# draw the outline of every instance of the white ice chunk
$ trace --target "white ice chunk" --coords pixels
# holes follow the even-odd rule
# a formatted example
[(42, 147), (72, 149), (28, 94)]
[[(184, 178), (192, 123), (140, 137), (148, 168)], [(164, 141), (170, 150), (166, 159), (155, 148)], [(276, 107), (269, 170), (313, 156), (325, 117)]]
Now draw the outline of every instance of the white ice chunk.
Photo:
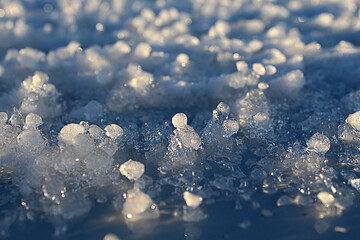
[(237, 121), (235, 120), (228, 119), (223, 122), (223, 125), (224, 137), (229, 137), (238, 132), (239, 128), (239, 125)]
[(203, 199), (202, 197), (187, 191), (183, 193), (183, 196), (186, 203), (188, 207), (195, 208), (196, 208), (202, 203)]
[(150, 45), (146, 43), (139, 43), (136, 48), (134, 52), (134, 55), (139, 58), (148, 58), (150, 55), (152, 49)]
[(359, 111), (357, 112), (356, 112), (352, 114), (350, 114), (346, 120), (346, 122), (350, 124), (351, 126), (351, 127), (355, 128), (355, 129), (360, 131), (360, 111)]
[(264, 64), (258, 63), (254, 63), (252, 67), (254, 72), (255, 72), (260, 75), (264, 75), (266, 74), (266, 70), (264, 66), (262, 65)]
[(102, 104), (96, 101), (90, 101), (84, 108), (84, 113), (85, 119), (89, 121), (98, 119), (100, 117), (103, 115), (103, 109)]
[(315, 133), (307, 142), (307, 144), (308, 148), (322, 154), (325, 154), (330, 148), (331, 147), (329, 138), (326, 136), (322, 134), (318, 133)]
[(245, 61), (239, 61), (235, 63), (237, 64), (236, 65), (237, 71), (242, 72), (247, 72), (249, 70), (248, 65)]
[(24, 127), (25, 129), (32, 128), (30, 127), (36, 128), (41, 125), (43, 124), (43, 122), (41, 116), (38, 115), (33, 113), (29, 113), (26, 117), (25, 121), (25, 125)]
[(136, 180), (140, 178), (144, 173), (145, 169), (144, 164), (141, 164), (143, 163), (136, 161), (131, 160), (133, 159), (129, 159), (129, 160), (121, 165), (119, 169), (120, 173), (126, 177), (130, 180)]
[(112, 233), (109, 233), (105, 235), (103, 239), (104, 240), (120, 240), (120, 238), (116, 235)]
[(112, 139), (117, 139), (117, 138), (122, 136), (123, 134), (123, 129), (119, 126), (116, 124), (111, 124), (107, 126), (106, 126), (104, 130), (105, 130), (106, 135)]
[(327, 192), (321, 192), (317, 194), (318, 199), (326, 206), (328, 206), (334, 202), (335, 200), (335, 199), (333, 195)]
[(42, 150), (45, 146), (45, 141), (38, 130), (34, 129), (30, 129), (32, 130), (25, 130), (19, 134), (17, 138), (19, 146), (18, 144), (18, 146), (21, 151), (32, 152), (36, 152)]
[(177, 62), (182, 64), (182, 66), (187, 66), (185, 65), (189, 64), (189, 56), (186, 54), (182, 53), (178, 55), (176, 59)]
[(150, 197), (150, 196), (146, 194), (138, 189), (128, 190), (126, 197), (126, 200), (123, 206), (123, 207), (122, 213), (126, 221), (132, 222), (137, 221), (143, 219), (153, 219), (158, 218), (160, 214), (157, 206)]
[(186, 126), (187, 124), (187, 120), (188, 120), (186, 115), (183, 113), (178, 113), (172, 117), (172, 123), (174, 126), (174, 127), (178, 128), (182, 128)]
[(68, 144), (72, 144), (74, 140), (79, 134), (83, 134), (85, 133), (85, 129), (82, 125), (78, 124), (71, 123), (63, 127), (60, 132), (58, 136), (58, 139)]
[(8, 120), (8, 114), (5, 112), (0, 112), (0, 125), (5, 125)]

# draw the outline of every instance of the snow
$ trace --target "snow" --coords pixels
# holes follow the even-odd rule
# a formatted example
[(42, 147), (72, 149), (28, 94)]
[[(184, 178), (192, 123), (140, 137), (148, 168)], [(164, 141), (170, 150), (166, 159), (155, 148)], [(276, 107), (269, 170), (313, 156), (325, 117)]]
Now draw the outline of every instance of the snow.
[[(334, 229), (332, 217), (339, 218), (350, 235), (354, 227), (346, 223), (357, 217), (354, 206), (358, 205), (360, 149), (360, 27), (359, 2), (355, 0), (284, 0), (261, 1), (239, 0), (187, 0), (181, 1), (159, 0), (154, 1), (138, 0), (56, 0), (52, 1), (4, 0), (0, 2), (0, 184), (1, 236), (18, 238), (17, 232), (38, 229), (36, 225), (44, 222), (52, 224), (56, 237), (65, 238), (80, 234), (77, 239), (85, 238), (79, 227), (78, 221), (99, 223), (104, 239), (154, 239), (150, 230), (167, 228), (181, 222), (189, 239), (208, 238), (216, 213), (230, 226), (240, 226), (236, 230), (228, 228), (231, 233), (245, 232), (240, 237), (251, 238), (261, 225), (254, 216), (278, 217), (273, 229), (285, 223), (310, 235), (304, 238), (331, 237), (329, 229)], [(293, 209), (309, 212), (305, 221), (313, 223), (311, 231), (297, 221), (298, 217)], [(241, 219), (235, 219), (218, 204), (235, 205)], [(116, 230), (119, 225), (127, 227), (130, 231)], [(145, 232), (140, 236), (135, 236), (137, 232)]]
[(119, 126), (116, 124), (113, 124), (106, 126), (104, 130), (105, 130), (105, 134), (112, 139), (116, 139), (122, 136), (123, 134), (123, 129)]
[(137, 189), (132, 189), (134, 190), (129, 190), (126, 195), (126, 199), (123, 208), (122, 213), (126, 221), (132, 222), (137, 221), (141, 219), (155, 219), (159, 217), (159, 211), (157, 206), (149, 196), (143, 192)]
[(196, 208), (201, 204), (203, 199), (199, 196), (190, 192), (187, 191), (183, 193), (183, 196), (187, 206), (192, 208)]
[(188, 122), (187, 116), (183, 113), (178, 113), (172, 117), (172, 123), (175, 128), (182, 128), (186, 126), (187, 124), (187, 120)]
[(129, 159), (129, 160), (122, 164), (119, 169), (120, 173), (130, 180), (136, 180), (140, 178), (144, 173), (145, 169), (143, 164), (139, 162), (135, 161), (134, 161), (131, 159)]

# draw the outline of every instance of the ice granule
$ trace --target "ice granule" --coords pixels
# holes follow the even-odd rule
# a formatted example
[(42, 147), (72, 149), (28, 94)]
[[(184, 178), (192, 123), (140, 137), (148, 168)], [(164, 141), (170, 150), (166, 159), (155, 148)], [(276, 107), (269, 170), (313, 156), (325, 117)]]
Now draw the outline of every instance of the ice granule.
[(333, 195), (329, 193), (325, 192), (321, 192), (317, 194), (318, 199), (325, 205), (327, 206), (333, 203), (335, 199)]
[(172, 117), (172, 124), (173, 124), (175, 128), (181, 128), (186, 126), (187, 124), (187, 116), (183, 113), (178, 113)]
[(183, 196), (187, 206), (192, 208), (196, 208), (201, 204), (203, 199), (199, 196), (190, 192), (187, 191), (183, 193)]
[(223, 122), (223, 127), (224, 135), (222, 136), (227, 137), (231, 136), (239, 131), (239, 125), (237, 121), (235, 120), (228, 119)]
[(120, 238), (116, 235), (112, 233), (109, 233), (105, 235), (103, 239), (104, 240), (120, 240)]
[(31, 113), (27, 115), (25, 119), (25, 123), (24, 127), (25, 129), (32, 128), (30, 127), (36, 128), (41, 125), (43, 124), (42, 118), (38, 115), (33, 113)]
[(239, 227), (244, 230), (249, 229), (247, 228), (251, 227), (251, 221), (250, 220), (246, 220), (238, 224)]
[(132, 222), (140, 220), (153, 219), (154, 219), (158, 218), (160, 214), (157, 206), (150, 197), (150, 196), (138, 189), (135, 189), (127, 191), (125, 203), (124, 202), (122, 213), (127, 222)]
[(82, 160), (85, 164), (87, 168), (88, 169), (96, 174), (104, 173), (109, 170), (113, 163), (114, 159), (108, 155), (102, 150), (97, 148), (96, 148), (92, 151)]
[(295, 94), (297, 92), (304, 86), (306, 82), (302, 71), (300, 70), (294, 70), (276, 79), (272, 80), (270, 84), (271, 88), (275, 91), (278, 91), (287, 95)]
[(204, 214), (200, 208), (184, 208), (182, 219), (187, 222), (198, 222), (203, 220), (207, 218), (207, 215), (205, 213)]
[(330, 142), (329, 138), (322, 134), (318, 133), (315, 133), (307, 142), (307, 147), (311, 150), (313, 150), (321, 154), (325, 154), (330, 148)]
[(318, 234), (322, 234), (326, 232), (330, 227), (330, 224), (324, 220), (318, 220), (317, 222), (316, 220), (314, 227), (315, 229)]
[(131, 159), (129, 159), (129, 160), (122, 164), (119, 169), (120, 173), (130, 180), (136, 180), (140, 178), (144, 173), (145, 169), (144, 164), (140, 163), (141, 162), (134, 161)]
[(105, 130), (106, 135), (112, 139), (116, 139), (122, 136), (123, 134), (123, 129), (119, 126), (116, 124), (113, 124), (106, 126), (104, 130)]
[(178, 130), (176, 136), (177, 134), (181, 142), (185, 148), (190, 148), (196, 150), (198, 150), (201, 144), (201, 140), (199, 136), (191, 126), (187, 125)]
[(346, 120), (346, 122), (350, 124), (353, 128), (360, 131), (360, 111), (358, 112), (356, 112), (352, 114), (350, 114)]
[(63, 127), (59, 133), (58, 138), (59, 140), (63, 141), (67, 144), (72, 144), (74, 140), (79, 134), (83, 134), (85, 133), (85, 129), (82, 125), (78, 124), (71, 123)]
[(277, 201), (277, 206), (285, 206), (289, 205), (293, 203), (293, 199), (292, 199), (289, 197), (285, 195), (281, 196)]
[(8, 116), (6, 112), (0, 112), (0, 125), (5, 125), (8, 120)]

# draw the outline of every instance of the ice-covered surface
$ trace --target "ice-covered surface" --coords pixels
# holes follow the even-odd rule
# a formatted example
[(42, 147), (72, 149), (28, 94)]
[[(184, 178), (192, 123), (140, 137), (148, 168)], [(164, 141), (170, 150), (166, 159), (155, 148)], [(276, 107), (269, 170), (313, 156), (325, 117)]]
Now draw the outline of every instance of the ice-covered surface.
[(31, 235), (39, 239), (63, 238), (68, 239), (169, 239), (169, 233), (176, 239), (252, 239), (257, 238), (290, 239), (347, 239), (358, 235), (360, 216), (357, 212), (360, 188), (360, 0), (125, 0), (1, 0), (0, 8), (0, 237), (18, 239)]

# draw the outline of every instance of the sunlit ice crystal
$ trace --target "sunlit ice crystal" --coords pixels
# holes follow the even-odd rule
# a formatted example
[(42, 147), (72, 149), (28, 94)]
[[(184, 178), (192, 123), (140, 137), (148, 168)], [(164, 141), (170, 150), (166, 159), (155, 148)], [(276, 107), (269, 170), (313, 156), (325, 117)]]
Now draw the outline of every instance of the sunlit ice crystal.
[(172, 118), (172, 124), (173, 124), (175, 128), (181, 128), (186, 126), (187, 124), (187, 116), (183, 113), (179, 113), (175, 115)]
[(307, 141), (307, 145), (310, 150), (313, 150), (319, 153), (324, 154), (328, 151), (329, 151), (331, 144), (330, 146), (330, 142), (329, 138), (322, 134), (318, 133), (316, 133)]
[(129, 160), (121, 165), (119, 169), (120, 173), (126, 177), (130, 180), (136, 180), (140, 178), (143, 174), (145, 170), (144, 164), (140, 163), (141, 162), (134, 161), (131, 159), (129, 159)]
[(59, 134), (58, 139), (65, 142), (65, 143), (69, 144), (73, 143), (74, 139), (80, 134), (84, 134), (85, 132), (85, 128), (81, 125), (72, 123), (67, 125), (62, 128)]
[(353, 128), (359, 131), (360, 131), (360, 111), (358, 112), (356, 112), (352, 114), (350, 114), (346, 120), (346, 122), (350, 124)]
[(187, 191), (183, 193), (183, 196), (187, 206), (192, 208), (196, 208), (197, 207), (201, 204), (203, 199), (199, 196), (190, 192)]
[(150, 197), (150, 196), (138, 189), (132, 189), (134, 190), (129, 190), (126, 195), (126, 199), (123, 208), (122, 213), (126, 221), (132, 222), (140, 220), (150, 219), (154, 219), (158, 218), (160, 214), (157, 206)]
[(113, 139), (117, 139), (119, 137), (123, 135), (123, 129), (119, 126), (115, 124), (113, 124), (106, 126), (105, 129), (104, 129), (107, 136)]
[(36, 128), (41, 125), (43, 124), (43, 122), (41, 116), (38, 115), (33, 113), (30, 113), (26, 116), (24, 128), (26, 129), (28, 128), (32, 128), (30, 127)]

